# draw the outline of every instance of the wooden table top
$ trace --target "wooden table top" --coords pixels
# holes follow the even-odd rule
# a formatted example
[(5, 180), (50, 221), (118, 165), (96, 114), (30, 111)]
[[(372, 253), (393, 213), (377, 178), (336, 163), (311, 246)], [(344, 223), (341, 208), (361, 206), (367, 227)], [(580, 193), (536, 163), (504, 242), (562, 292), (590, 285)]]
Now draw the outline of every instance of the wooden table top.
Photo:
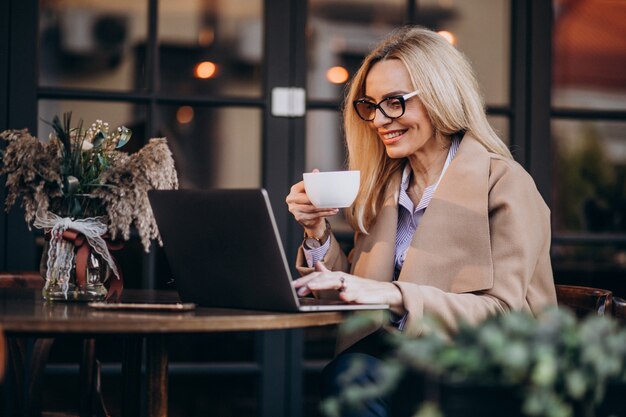
[[(336, 312), (288, 313), (216, 308), (204, 308), (200, 307), (188, 312), (134, 311), (121, 310), (117, 311), (101, 310), (90, 307), (87, 303), (71, 302), (47, 302), (42, 299), (41, 292), (37, 290), (15, 289), (0, 289), (0, 326), (7, 334), (44, 334), (48, 335), (63, 334), (148, 334), (171, 333), (194, 333), (259, 330), (274, 330), (329, 325), (341, 323), (346, 318), (346, 313)], [(136, 302), (171, 303), (179, 301), (176, 291), (134, 290), (125, 290), (122, 298), (122, 302)]]

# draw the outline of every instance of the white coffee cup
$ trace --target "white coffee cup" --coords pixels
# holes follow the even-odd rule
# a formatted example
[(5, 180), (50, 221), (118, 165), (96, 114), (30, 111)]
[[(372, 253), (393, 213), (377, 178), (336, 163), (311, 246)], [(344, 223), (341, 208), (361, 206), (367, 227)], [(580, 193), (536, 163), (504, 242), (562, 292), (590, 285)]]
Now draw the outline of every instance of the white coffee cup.
[(360, 184), (360, 171), (331, 171), (329, 172), (320, 172), (304, 173), (303, 178), (306, 192), (313, 205), (319, 208), (338, 208), (349, 207), (354, 201), (358, 193)]

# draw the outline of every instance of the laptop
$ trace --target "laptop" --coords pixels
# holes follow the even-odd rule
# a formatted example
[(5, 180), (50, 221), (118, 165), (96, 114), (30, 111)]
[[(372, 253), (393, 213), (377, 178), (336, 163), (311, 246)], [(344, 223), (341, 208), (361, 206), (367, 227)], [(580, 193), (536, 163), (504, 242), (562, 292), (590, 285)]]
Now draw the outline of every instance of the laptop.
[(305, 311), (370, 310), (388, 309), (387, 304), (350, 304), (335, 300), (318, 300), (310, 297), (299, 299), (291, 284), (292, 278), (266, 189), (182, 190), (153, 190), (148, 193), (150, 202), (164, 245), (165, 254), (169, 262), (181, 301), (195, 303), (200, 306), (292, 312)]

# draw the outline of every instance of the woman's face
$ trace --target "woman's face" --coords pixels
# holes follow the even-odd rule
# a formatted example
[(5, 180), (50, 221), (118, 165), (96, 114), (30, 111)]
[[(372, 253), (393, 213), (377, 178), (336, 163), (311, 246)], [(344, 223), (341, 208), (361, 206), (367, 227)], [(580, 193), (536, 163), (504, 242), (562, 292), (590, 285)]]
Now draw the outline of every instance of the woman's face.
[[(385, 146), (389, 158), (402, 158), (411, 156), (419, 152), (428, 152), (428, 150), (437, 148), (434, 136), (434, 129), (429, 119), (425, 108), (419, 99), (419, 94), (406, 101), (405, 113), (400, 118), (391, 119), (382, 114), (380, 110), (376, 110), (374, 120), (369, 123)], [(365, 81), (365, 98), (373, 102), (378, 103), (387, 97), (407, 94), (414, 91), (408, 72), (400, 60), (393, 59), (376, 62), (370, 70)]]

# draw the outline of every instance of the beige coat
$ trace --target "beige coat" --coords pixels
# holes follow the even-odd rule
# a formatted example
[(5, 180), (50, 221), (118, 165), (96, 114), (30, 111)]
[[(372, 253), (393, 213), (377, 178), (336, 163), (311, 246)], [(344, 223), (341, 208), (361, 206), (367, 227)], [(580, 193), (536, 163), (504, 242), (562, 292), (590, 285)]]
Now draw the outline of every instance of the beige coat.
[[(488, 152), (478, 141), (466, 135), (433, 196), (408, 249), (400, 276), (395, 283), (403, 295), (404, 306), (408, 312), (404, 332), (415, 336), (421, 332), (421, 319), (425, 313), (437, 316), (451, 329), (455, 329), (461, 319), (474, 324), (492, 314), (513, 310), (520, 310), (536, 313), (546, 306), (557, 304), (549, 251), (551, 240), (550, 213), (529, 174), (515, 161)], [(398, 213), (398, 197), (401, 172), (389, 183), (383, 207), (368, 234), (355, 233), (355, 247), (347, 259), (333, 236), (324, 261), (329, 269), (346, 271), (358, 276), (383, 281), (392, 281), (394, 270), (394, 252)], [(382, 325), (382, 316), (379, 324), (356, 334), (341, 336), (338, 345), (339, 352)], [(300, 248), (297, 261), (298, 269), (302, 274), (311, 273)]]

